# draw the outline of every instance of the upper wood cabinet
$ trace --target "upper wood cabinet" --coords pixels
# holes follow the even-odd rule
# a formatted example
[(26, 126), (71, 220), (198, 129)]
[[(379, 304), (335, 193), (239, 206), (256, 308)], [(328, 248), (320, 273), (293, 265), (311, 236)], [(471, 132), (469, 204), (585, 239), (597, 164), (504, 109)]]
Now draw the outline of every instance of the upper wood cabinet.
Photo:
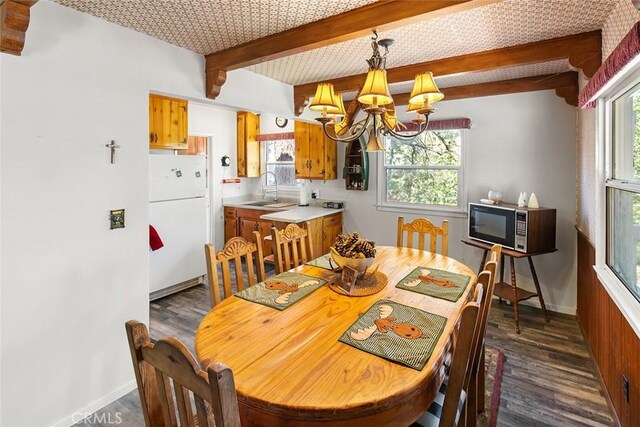
[(188, 135), (188, 101), (159, 95), (149, 94), (149, 144), (150, 148), (159, 149), (187, 149), (188, 145), (187, 141)]
[(260, 129), (260, 117), (252, 113), (242, 111), (237, 113), (237, 177), (259, 177), (261, 174), (261, 152), (260, 143), (257, 139)]
[(332, 140), (325, 135), (321, 125), (317, 125), (304, 122), (296, 121), (294, 125), (295, 151), (295, 171), (297, 179), (316, 179), (331, 180), (337, 178), (337, 151), (336, 142)]

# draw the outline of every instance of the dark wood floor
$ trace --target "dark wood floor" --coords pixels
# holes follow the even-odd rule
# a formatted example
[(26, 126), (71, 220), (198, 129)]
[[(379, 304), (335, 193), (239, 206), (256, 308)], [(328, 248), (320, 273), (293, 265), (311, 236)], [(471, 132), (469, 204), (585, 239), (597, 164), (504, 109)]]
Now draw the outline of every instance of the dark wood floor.
[[(495, 300), (487, 333), (487, 344), (503, 351), (506, 356), (498, 421), (498, 426), (607, 426), (614, 425), (596, 374), (594, 362), (590, 357), (575, 316), (552, 314), (550, 323), (545, 323), (539, 309), (521, 306), (520, 312), (522, 332), (519, 336), (515, 332), (511, 307)], [(155, 339), (170, 335), (178, 338), (193, 352), (195, 331), (202, 317), (209, 311), (208, 291), (204, 284), (171, 296), (152, 302), (150, 309), (150, 334)], [(102, 410), (98, 414), (109, 413), (112, 419), (118, 411), (123, 421), (119, 426), (144, 426), (137, 394), (135, 390)], [(84, 425), (101, 425), (97, 416), (92, 424), (87, 421)]]

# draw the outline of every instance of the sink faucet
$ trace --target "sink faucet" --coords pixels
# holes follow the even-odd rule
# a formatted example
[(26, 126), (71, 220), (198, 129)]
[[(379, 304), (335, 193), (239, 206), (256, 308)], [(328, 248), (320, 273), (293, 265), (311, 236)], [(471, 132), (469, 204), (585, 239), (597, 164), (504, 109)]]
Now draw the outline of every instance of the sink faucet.
[[(260, 177), (261, 187), (262, 196), (263, 200), (265, 198), (267, 193), (273, 192), (275, 191), (275, 195), (273, 199), (274, 202), (278, 202), (279, 199), (278, 194), (278, 190), (277, 177), (275, 173), (270, 171), (265, 171), (267, 172), (262, 173)], [(267, 179), (266, 175), (269, 174), (273, 175), (275, 184), (275, 190), (270, 190), (265, 189), (265, 184), (267, 180)], [(262, 178), (265, 177), (264, 182), (263, 182)]]

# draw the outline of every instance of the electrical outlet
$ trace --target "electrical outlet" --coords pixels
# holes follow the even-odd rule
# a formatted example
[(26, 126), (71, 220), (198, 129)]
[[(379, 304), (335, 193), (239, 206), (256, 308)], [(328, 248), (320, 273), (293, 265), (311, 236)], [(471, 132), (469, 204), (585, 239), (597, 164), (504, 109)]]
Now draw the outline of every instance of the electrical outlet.
[(319, 199), (320, 197), (319, 189), (315, 189), (311, 191), (311, 198), (314, 199)]
[(629, 382), (627, 378), (623, 374), (622, 379), (623, 387), (623, 391), (625, 398), (626, 402), (629, 403)]

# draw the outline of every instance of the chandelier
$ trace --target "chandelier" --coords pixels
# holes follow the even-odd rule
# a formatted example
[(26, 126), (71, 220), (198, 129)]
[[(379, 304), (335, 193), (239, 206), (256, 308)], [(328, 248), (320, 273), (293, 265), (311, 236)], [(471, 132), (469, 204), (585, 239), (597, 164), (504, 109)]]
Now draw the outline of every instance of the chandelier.
[[(407, 127), (397, 119), (394, 102), (389, 90), (387, 82), (386, 60), (390, 45), (394, 44), (394, 39), (384, 39), (378, 40), (378, 33), (374, 30), (371, 44), (373, 52), (371, 58), (367, 61), (369, 68), (364, 85), (357, 96), (357, 101), (364, 106), (366, 118), (350, 126), (345, 110), (342, 94), (335, 94), (332, 83), (319, 83), (314, 97), (309, 107), (312, 111), (319, 111), (322, 115), (315, 119), (322, 123), (324, 132), (331, 140), (342, 142), (351, 142), (360, 138), (369, 129), (369, 140), (366, 147), (366, 151), (372, 152), (385, 150), (378, 137), (390, 135), (402, 140), (410, 140), (424, 132), (427, 128), (430, 114), (434, 112), (433, 104), (443, 99), (444, 95), (438, 90), (431, 72), (422, 73), (416, 76), (406, 112), (417, 112), (417, 118), (412, 120), (418, 127), (416, 132), (409, 134), (403, 131)], [(380, 54), (380, 48), (384, 48), (384, 55)], [(333, 127), (333, 132), (328, 131), (328, 127)]]

